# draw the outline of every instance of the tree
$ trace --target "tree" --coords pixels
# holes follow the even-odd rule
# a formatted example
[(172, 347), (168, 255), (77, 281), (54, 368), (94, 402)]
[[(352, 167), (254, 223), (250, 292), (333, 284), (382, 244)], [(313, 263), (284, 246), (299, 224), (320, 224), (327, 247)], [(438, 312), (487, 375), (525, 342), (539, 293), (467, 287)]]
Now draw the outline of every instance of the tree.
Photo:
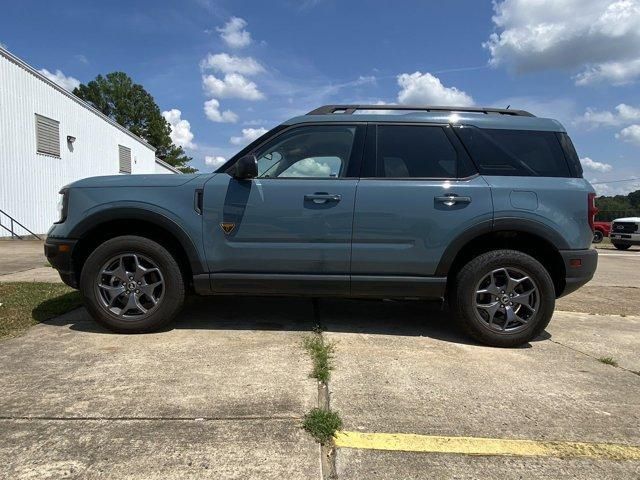
[(135, 84), (131, 78), (123, 72), (112, 72), (105, 76), (99, 75), (93, 80), (74, 89), (73, 93), (80, 98), (88, 102), (103, 113), (156, 148), (156, 156), (185, 173), (191, 173), (198, 170), (186, 165), (193, 159), (186, 155), (182, 147), (174, 145), (170, 137), (171, 129), (170, 125), (163, 117), (160, 109), (151, 95), (140, 84)]
[(600, 210), (596, 218), (601, 221), (610, 221), (616, 218), (640, 215), (640, 190), (637, 190), (626, 195), (602, 196), (596, 198), (596, 207)]

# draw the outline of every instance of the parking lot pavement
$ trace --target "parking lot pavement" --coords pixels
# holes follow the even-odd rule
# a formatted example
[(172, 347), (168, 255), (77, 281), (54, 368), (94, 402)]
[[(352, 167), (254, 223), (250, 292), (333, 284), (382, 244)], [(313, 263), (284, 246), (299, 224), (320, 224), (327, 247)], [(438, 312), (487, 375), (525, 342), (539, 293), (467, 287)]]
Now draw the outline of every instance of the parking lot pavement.
[[(602, 363), (596, 357), (618, 355), (621, 364), (633, 369), (636, 363), (640, 318), (592, 317), (559, 312), (555, 314), (547, 334), (521, 349), (497, 349), (476, 345), (446, 326), (447, 317), (430, 306), (397, 302), (348, 304), (336, 302), (323, 302), (322, 317), (330, 341), (336, 342), (336, 366), (330, 384), (332, 407), (342, 415), (345, 431), (493, 438), (615, 443), (640, 446), (640, 375)], [(338, 478), (513, 478), (534, 477), (559, 478), (636, 478), (640, 470), (640, 461), (616, 461), (590, 458), (486, 457), (442, 453), (386, 452), (339, 447), (337, 456)], [(608, 327), (615, 331), (604, 334), (601, 330)]]
[(589, 285), (594, 286), (629, 286), (640, 287), (640, 251), (636, 250), (620, 251), (604, 251), (600, 250), (598, 253), (598, 267), (594, 276)]
[(560, 310), (591, 313), (595, 314), (640, 315), (640, 251), (606, 251), (600, 250), (597, 269), (593, 279), (585, 286), (573, 293), (556, 301), (556, 309)]
[(11, 273), (19, 272), (31, 269), (44, 267), (47, 261), (44, 252), (43, 242), (38, 240), (0, 240), (0, 276)]
[(157, 334), (119, 336), (101, 329), (80, 309), (29, 330), (24, 336), (1, 342), (0, 357), (0, 478), (283, 478), (317, 478), (319, 474), (318, 447), (300, 428), (301, 416), (317, 403), (317, 384), (308, 377), (312, 365), (300, 346), (303, 333), (311, 331), (312, 308), (309, 300), (243, 299), (238, 313), (238, 298), (192, 300), (174, 328)]

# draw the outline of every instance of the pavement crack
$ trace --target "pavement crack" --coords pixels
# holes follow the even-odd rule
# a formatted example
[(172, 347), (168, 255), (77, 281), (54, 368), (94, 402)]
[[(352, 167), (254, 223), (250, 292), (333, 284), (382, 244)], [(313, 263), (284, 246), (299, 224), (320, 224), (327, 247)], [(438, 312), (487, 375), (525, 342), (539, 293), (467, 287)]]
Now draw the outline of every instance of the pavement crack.
[(25, 420), (32, 421), (122, 421), (130, 422), (143, 421), (178, 422), (198, 422), (221, 421), (257, 421), (300, 421), (302, 417), (298, 416), (277, 415), (275, 416), (231, 416), (209, 417), (137, 417), (133, 416), (113, 417), (88, 416), (78, 417), (48, 416), (0, 416), (0, 421), (21, 421)]
[[(324, 354), (324, 361), (318, 358), (318, 354), (314, 356), (314, 370), (318, 388), (317, 409), (323, 412), (331, 412), (330, 403), (330, 395), (328, 383), (330, 374), (331, 367), (330, 362), (332, 350), (332, 346), (325, 343), (324, 338), (320, 312), (320, 303), (318, 298), (313, 298), (313, 310), (315, 326), (313, 334), (316, 338), (315, 341)], [(336, 465), (336, 448), (333, 440), (320, 442), (319, 450), (320, 456), (321, 476), (322, 480), (333, 480), (338, 479)], [(322, 368), (318, 369), (319, 363)], [(308, 346), (307, 350), (311, 353)]]
[[(589, 353), (576, 348), (565, 344), (551, 338), (550, 337), (549, 341), (555, 344), (581, 354), (597, 361), (601, 361), (599, 358)], [(610, 365), (613, 367), (635, 375), (636, 376), (640, 376), (640, 371), (636, 371), (623, 367), (619, 365)]]

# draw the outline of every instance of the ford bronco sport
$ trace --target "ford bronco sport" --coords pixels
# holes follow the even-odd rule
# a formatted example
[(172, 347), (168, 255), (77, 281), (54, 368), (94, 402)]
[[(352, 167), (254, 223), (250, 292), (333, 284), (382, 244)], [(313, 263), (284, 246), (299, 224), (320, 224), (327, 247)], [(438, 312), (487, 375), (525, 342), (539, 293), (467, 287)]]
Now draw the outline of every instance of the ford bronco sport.
[(591, 280), (597, 265), (597, 252), (589, 247), (593, 238), (594, 190), (584, 178), (574, 146), (560, 123), (517, 110), (484, 108), (330, 105), (286, 121), (247, 146), (214, 173), (187, 175), (129, 175), (87, 178), (61, 189), (60, 218), (49, 231), (44, 252), (66, 284), (80, 289), (88, 312), (102, 325), (119, 332), (148, 332), (158, 329), (177, 316), (188, 290), (200, 294), (337, 296), (363, 298), (447, 299), (453, 317), (477, 340), (495, 346), (516, 346), (539, 335), (551, 320), (556, 300)]

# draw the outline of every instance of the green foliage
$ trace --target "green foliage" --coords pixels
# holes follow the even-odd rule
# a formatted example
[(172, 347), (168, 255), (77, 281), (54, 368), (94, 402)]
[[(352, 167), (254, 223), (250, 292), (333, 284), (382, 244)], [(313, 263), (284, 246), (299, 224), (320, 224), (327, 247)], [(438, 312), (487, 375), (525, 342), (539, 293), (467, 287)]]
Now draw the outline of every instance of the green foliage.
[(598, 360), (602, 363), (616, 367), (618, 366), (618, 363), (614, 358), (610, 357), (600, 357)]
[(192, 159), (187, 156), (182, 148), (173, 144), (170, 137), (171, 127), (162, 115), (160, 109), (153, 98), (141, 85), (137, 84), (124, 72), (112, 72), (105, 76), (99, 75), (93, 80), (74, 89), (73, 93), (80, 98), (90, 103), (97, 109), (136, 135), (142, 138), (156, 148), (157, 157), (185, 173), (191, 173), (197, 171), (186, 164)]
[(601, 357), (597, 360), (601, 363), (603, 363), (606, 365), (610, 365), (614, 367), (616, 367), (618, 366), (618, 362), (612, 357)]
[(626, 195), (618, 195), (610, 197), (606, 196), (596, 197), (596, 205), (599, 210), (596, 219), (600, 221), (611, 221), (616, 218), (631, 216), (636, 216), (640, 215), (640, 190), (637, 190)]
[(313, 362), (313, 369), (310, 376), (324, 383), (328, 381), (330, 376), (330, 372), (332, 368), (331, 361), (333, 357), (334, 348), (334, 344), (324, 342), (322, 335), (315, 334), (304, 337), (303, 345), (312, 358)]
[(336, 432), (342, 428), (342, 420), (337, 412), (317, 408), (313, 408), (310, 412), (306, 414), (303, 420), (303, 428), (310, 434), (320, 443), (325, 445), (329, 443)]

